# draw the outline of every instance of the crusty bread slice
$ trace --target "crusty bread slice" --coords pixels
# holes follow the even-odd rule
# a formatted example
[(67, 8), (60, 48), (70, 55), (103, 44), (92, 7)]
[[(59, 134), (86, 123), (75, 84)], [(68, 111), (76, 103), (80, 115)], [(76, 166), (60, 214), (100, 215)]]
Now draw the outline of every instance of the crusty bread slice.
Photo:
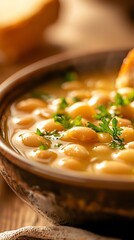
[(39, 43), (42, 38), (44, 30), (48, 25), (54, 22), (57, 18), (59, 10), (59, 0), (5, 0), (0, 2), (0, 50), (2, 50), (5, 56), (9, 59), (14, 60), (16, 59), (39, 44)]
[(129, 87), (134, 88), (134, 47), (127, 55), (123, 61), (123, 62), (120, 69), (118, 76), (116, 80), (116, 87), (119, 89), (125, 87)]

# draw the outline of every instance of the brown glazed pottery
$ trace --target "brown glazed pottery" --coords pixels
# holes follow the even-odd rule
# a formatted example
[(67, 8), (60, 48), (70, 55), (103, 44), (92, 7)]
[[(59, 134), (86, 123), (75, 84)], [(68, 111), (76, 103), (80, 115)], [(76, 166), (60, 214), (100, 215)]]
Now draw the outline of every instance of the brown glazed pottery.
[(61, 224), (77, 225), (92, 220), (129, 219), (134, 219), (134, 177), (101, 176), (88, 176), (77, 173), (63, 171), (46, 166), (43, 167), (39, 164), (26, 159), (13, 150), (9, 145), (4, 134), (3, 126), (4, 112), (7, 106), (17, 97), (22, 93), (42, 82), (47, 81), (62, 74), (69, 69), (75, 69), (79, 74), (89, 73), (93, 71), (118, 71), (123, 59), (126, 55), (128, 51), (118, 51), (90, 54), (86, 53), (82, 54), (64, 54), (43, 60), (33, 64), (13, 75), (0, 86), (0, 170), (4, 178), (17, 195), (24, 200), (36, 210), (49, 219), (52, 223)]

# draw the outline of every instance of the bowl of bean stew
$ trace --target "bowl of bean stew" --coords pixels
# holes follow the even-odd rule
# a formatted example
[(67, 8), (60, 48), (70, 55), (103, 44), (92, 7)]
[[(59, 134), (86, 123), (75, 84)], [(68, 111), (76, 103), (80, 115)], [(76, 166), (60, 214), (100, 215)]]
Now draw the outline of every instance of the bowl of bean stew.
[(85, 53), (78, 54), (74, 53), (63, 54), (39, 61), (21, 70), (6, 80), (0, 87), (1, 94), (0, 107), (0, 169), (3, 176), (12, 189), (23, 199), (29, 203), (32, 207), (55, 223), (77, 225), (83, 223), (88, 220), (119, 219), (134, 219), (134, 50), (121, 50), (108, 52), (91, 54)]

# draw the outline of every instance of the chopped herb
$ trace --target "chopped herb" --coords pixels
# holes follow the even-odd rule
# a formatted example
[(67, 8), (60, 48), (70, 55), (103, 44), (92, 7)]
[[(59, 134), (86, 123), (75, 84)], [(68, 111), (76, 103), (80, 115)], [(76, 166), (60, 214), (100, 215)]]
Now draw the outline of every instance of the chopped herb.
[(58, 136), (59, 136), (59, 134), (57, 130), (52, 130), (54, 131), (49, 132), (51, 131), (45, 131), (45, 135), (48, 136), (53, 136), (51, 135)]
[(47, 146), (47, 145), (41, 144), (39, 147), (40, 150), (46, 150), (50, 148)]
[(56, 114), (54, 117), (54, 121), (61, 124), (65, 129), (69, 129), (75, 126), (82, 126), (82, 120), (81, 122), (82, 117), (81, 116), (77, 116), (75, 119), (71, 119), (70, 116), (69, 116), (66, 114)]
[(114, 105), (118, 106), (122, 106), (127, 105), (125, 103), (125, 99), (124, 98), (121, 94), (117, 93), (115, 96), (114, 103)]
[(110, 147), (113, 148), (120, 149), (124, 149), (124, 144), (125, 146), (124, 141), (123, 139), (120, 139), (120, 142), (118, 138), (118, 141), (114, 139), (113, 139), (111, 143), (110, 142)]
[(74, 103), (79, 102), (81, 100), (77, 97), (73, 97), (72, 100)]
[(110, 133), (108, 134), (112, 135), (112, 131), (110, 127), (109, 126), (110, 120), (108, 120), (104, 117), (102, 118), (101, 119), (101, 123), (100, 121), (99, 126), (97, 126), (89, 122), (87, 123), (87, 127), (91, 128), (92, 129), (97, 132), (101, 132)]
[(92, 129), (93, 130), (98, 133), (98, 132), (102, 132), (102, 129), (96, 125), (90, 122), (88, 122), (87, 125), (87, 127)]
[(120, 136), (122, 132), (123, 129), (119, 127), (118, 126), (118, 121), (115, 117), (114, 119), (113, 117), (112, 122), (113, 136), (114, 140), (117, 136)]
[(123, 129), (117, 126), (118, 124), (118, 122), (116, 118), (113, 118), (112, 121), (112, 126), (110, 127), (109, 125), (111, 120), (109, 119), (105, 119), (107, 118), (103, 117), (100, 119), (101, 121), (99, 124), (99, 126), (97, 126), (89, 122), (87, 123), (87, 127), (91, 128), (92, 129), (97, 132), (107, 133), (111, 135), (109, 136), (113, 136), (111, 137), (113, 138), (111, 143), (110, 144), (111, 147), (114, 148), (118, 148), (123, 149), (125, 144), (124, 143), (124, 139), (123, 139), (119, 137), (121, 134)]
[(64, 110), (68, 105), (68, 104), (65, 98), (63, 97), (61, 97), (59, 106), (59, 110)]
[(128, 97), (127, 97), (130, 103), (134, 101), (134, 90), (132, 90), (128, 95)]
[(43, 100), (46, 101), (52, 98), (52, 96), (51, 95), (40, 90), (36, 91), (38, 90), (34, 91), (33, 92), (32, 90), (31, 95), (33, 98), (38, 98)]
[(130, 103), (134, 101), (134, 90), (132, 90), (127, 96), (123, 96), (119, 93), (116, 94), (115, 97), (113, 105), (118, 106), (126, 106), (130, 104)]
[(46, 139), (51, 140), (49, 141), (56, 139), (60, 139), (61, 135), (60, 132), (59, 134), (57, 130), (50, 131), (52, 132), (48, 131), (41, 132), (40, 129), (37, 128), (36, 133), (37, 135), (42, 136)]
[(71, 127), (70, 124), (70, 117), (68, 115), (62, 114), (55, 114), (54, 119), (54, 121), (61, 124), (65, 129), (69, 129)]
[(43, 132), (42, 133), (38, 127), (36, 130), (36, 134), (39, 136), (44, 136), (45, 134)]
[(58, 148), (64, 144), (60, 143), (57, 143), (53, 146), (56, 148)]
[(82, 117), (81, 116), (77, 116), (73, 121), (72, 119), (71, 125), (72, 123), (72, 127), (77, 126), (82, 126)]
[(110, 121), (111, 120), (107, 120), (104, 116), (101, 120), (101, 123), (99, 123), (100, 128), (101, 126), (102, 132), (108, 133), (112, 136), (113, 136), (113, 132), (111, 128), (109, 127)]
[(113, 118), (112, 121), (113, 138), (113, 139), (110, 145), (113, 149), (114, 148), (124, 149), (124, 148), (125, 142), (124, 144), (124, 139), (119, 137), (121, 134), (123, 129), (119, 127), (118, 126), (118, 122), (116, 118)]
[(71, 71), (69, 72), (68, 72), (65, 74), (64, 81), (69, 82), (69, 81), (73, 81), (77, 80), (78, 76), (76, 72), (72, 71)]
[(54, 130), (50, 132), (48, 131), (45, 132), (45, 137), (50, 140), (55, 139), (60, 139), (61, 135), (57, 130)]
[(95, 118), (99, 120), (104, 117), (107, 118), (111, 119), (112, 118), (110, 113), (109, 113), (107, 109), (104, 105), (99, 105), (101, 106), (97, 107), (98, 112), (95, 116)]

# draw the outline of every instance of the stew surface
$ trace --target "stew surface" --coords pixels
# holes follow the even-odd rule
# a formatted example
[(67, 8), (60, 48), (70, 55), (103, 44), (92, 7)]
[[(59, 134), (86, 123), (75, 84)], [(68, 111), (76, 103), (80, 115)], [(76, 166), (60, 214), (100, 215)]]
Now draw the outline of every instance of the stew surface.
[(32, 90), (12, 104), (6, 113), (6, 119), (8, 140), (14, 149), (28, 159), (41, 163), (42, 165), (47, 164), (53, 167), (63, 169), (83, 172), (87, 174), (115, 174), (134, 175), (134, 88), (130, 86), (115, 88), (115, 82), (116, 80), (113, 74), (98, 76), (100, 75), (79, 76), (75, 71), (65, 73), (64, 79), (56, 79), (52, 82), (46, 83), (40, 87)]

